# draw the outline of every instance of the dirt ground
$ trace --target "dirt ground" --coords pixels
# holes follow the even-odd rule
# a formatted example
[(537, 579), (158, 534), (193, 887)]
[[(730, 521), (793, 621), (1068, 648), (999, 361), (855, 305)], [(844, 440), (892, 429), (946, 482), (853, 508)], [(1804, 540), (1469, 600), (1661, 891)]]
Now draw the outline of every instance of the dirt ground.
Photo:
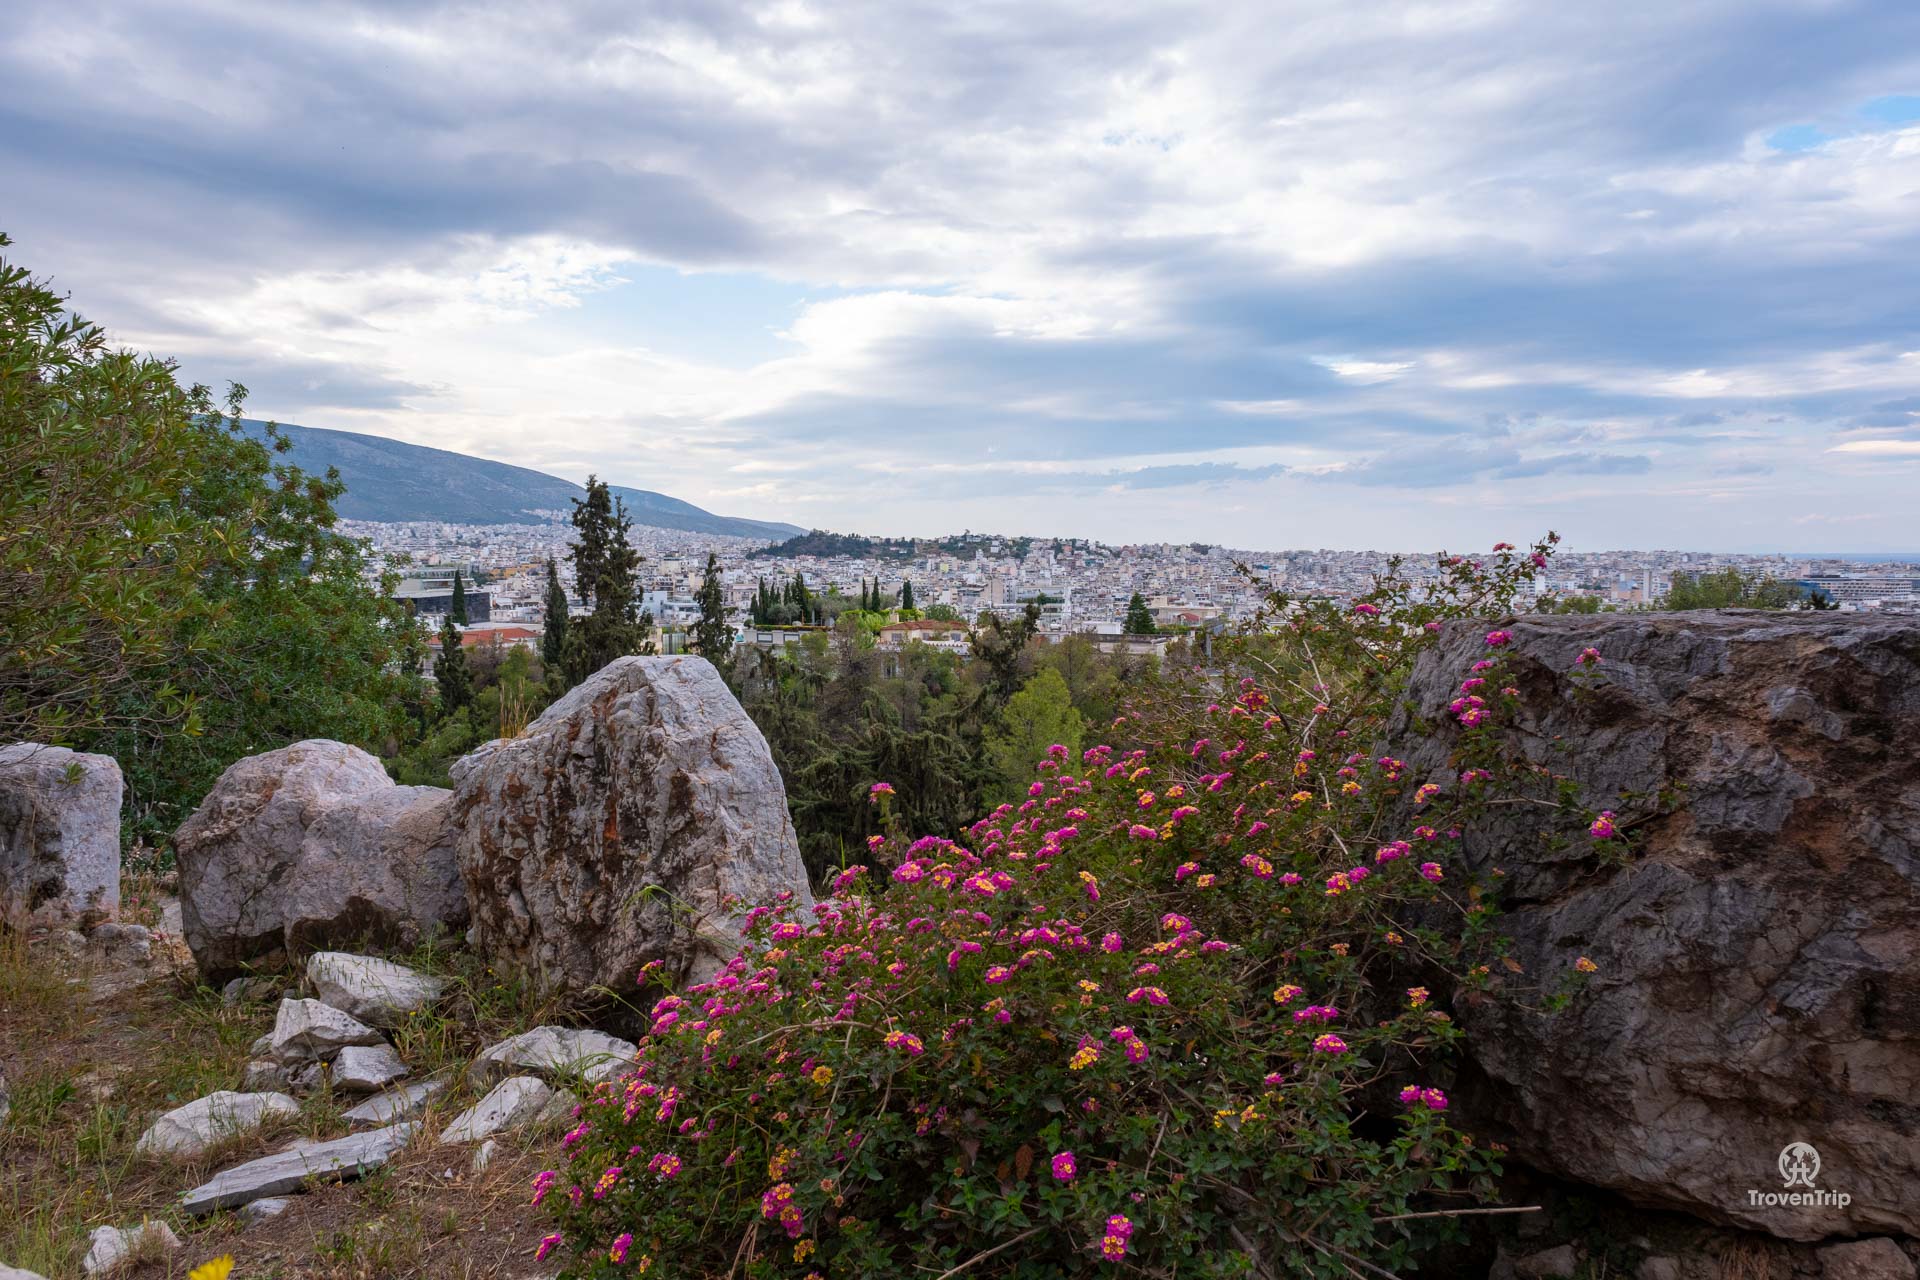
[(301, 1114), (188, 1162), (136, 1157), (133, 1145), (157, 1115), (218, 1089), (238, 1089), (251, 1042), (271, 1028), (280, 992), (296, 986), (297, 974), (269, 975), (254, 999), (230, 1005), (198, 983), (190, 959), (176, 938), (157, 937), (150, 959), (133, 963), (67, 942), (0, 933), (0, 1068), (12, 1101), (0, 1130), (0, 1262), (59, 1280), (80, 1276), (92, 1228), (166, 1221), (185, 1247), (120, 1269), (122, 1277), (184, 1277), (197, 1264), (230, 1253), (237, 1280), (308, 1276), (342, 1280), (398, 1276), (520, 1279), (551, 1274), (531, 1258), (544, 1227), (542, 1213), (527, 1206), (531, 1177), (557, 1154), (554, 1134), (502, 1134), (487, 1170), (474, 1173), (472, 1147), (438, 1145), (437, 1134), (473, 1098), (459, 1081), (459, 1068), (480, 1047), (554, 1016), (457, 951), (397, 957), (453, 979), (455, 995), (442, 1010), (394, 1030), (393, 1041), (416, 1078), (443, 1069), (456, 1081), (425, 1115), (416, 1141), (387, 1166), (356, 1182), (322, 1185), (286, 1197), (291, 1206), (279, 1216), (246, 1223), (235, 1211), (191, 1219), (177, 1211), (176, 1197), (217, 1171), (297, 1141), (338, 1137), (348, 1131), (339, 1113), (361, 1099), (321, 1093), (301, 1099)]

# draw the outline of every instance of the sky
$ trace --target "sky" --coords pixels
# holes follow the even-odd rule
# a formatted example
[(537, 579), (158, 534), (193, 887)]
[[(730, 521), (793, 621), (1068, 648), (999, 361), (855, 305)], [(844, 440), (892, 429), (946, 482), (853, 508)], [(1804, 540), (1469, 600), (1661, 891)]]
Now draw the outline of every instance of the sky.
[(0, 220), (10, 251), (125, 345), (176, 357), (192, 379), (246, 384), (251, 415), (374, 434), (668, 493), (720, 512), (877, 535), (995, 532), (1280, 547), (1461, 548), (1558, 529), (1574, 549), (1920, 551), (1920, 6), (1909, 0), (1291, 0), (1239, 3), (612, 0), (567, 4), (11, 0), (0, 34)]

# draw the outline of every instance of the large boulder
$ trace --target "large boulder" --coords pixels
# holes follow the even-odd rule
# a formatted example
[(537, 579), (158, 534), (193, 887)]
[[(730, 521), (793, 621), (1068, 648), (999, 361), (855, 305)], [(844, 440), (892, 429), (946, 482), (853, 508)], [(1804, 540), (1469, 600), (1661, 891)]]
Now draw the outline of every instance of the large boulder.
[(460, 822), (459, 850), (478, 944), (489, 956), (529, 972), (549, 991), (630, 990), (641, 965), (659, 959), (672, 977), (709, 970), (739, 947), (738, 914), (785, 892), (807, 901), (807, 886), (781, 780), (762, 736), (709, 663), (696, 657), (626, 657), (606, 666), (550, 707), (517, 738), (493, 741), (454, 764), (455, 806)]
[[(1576, 829), (1571, 840), (1542, 841), (1537, 808), (1516, 805), (1466, 836), (1461, 855), (1472, 865), (1504, 871), (1504, 927), (1526, 972), (1551, 984), (1582, 954), (1598, 962), (1599, 973), (1563, 1012), (1549, 1016), (1500, 998), (1464, 1002), (1458, 1010), (1481, 1081), (1462, 1098), (1532, 1165), (1651, 1204), (1798, 1240), (1920, 1231), (1920, 620), (1856, 614), (1732, 612), (1533, 617), (1454, 629), (1417, 664), (1400, 728), (1410, 781), (1450, 781), (1459, 731), (1445, 707), (1495, 624), (1513, 636), (1505, 648), (1521, 707), (1503, 730), (1511, 747), (1535, 763), (1578, 780), (1597, 807), (1611, 808), (1632, 852)], [(1819, 1152), (1818, 1190), (1851, 1196), (1849, 1205), (1754, 1201), (1809, 1187), (1783, 1187), (1783, 1149), (1802, 1141)], [(1600, 651), (1599, 682), (1577, 689), (1565, 678), (1587, 647)]]
[(175, 836), (185, 937), (205, 977), (217, 981), (233, 976), (247, 963), (280, 949), (303, 950), (364, 938), (405, 946), (434, 931), (464, 926), (467, 908), (457, 869), (447, 790), (394, 785), (373, 755), (349, 745), (325, 740), (309, 740), (234, 763)]
[(110, 757), (32, 743), (19, 743), (0, 747), (0, 921), (17, 928), (86, 925), (108, 920), (119, 910), (120, 814), (124, 786), (119, 765)]

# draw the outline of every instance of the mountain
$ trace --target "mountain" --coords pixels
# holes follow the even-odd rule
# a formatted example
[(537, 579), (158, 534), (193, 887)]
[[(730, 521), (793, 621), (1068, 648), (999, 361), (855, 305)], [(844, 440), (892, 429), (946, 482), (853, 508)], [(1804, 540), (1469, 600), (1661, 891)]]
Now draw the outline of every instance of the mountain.
[[(538, 511), (567, 512), (573, 499), (585, 496), (583, 485), (521, 467), (360, 433), (282, 424), (280, 429), (292, 444), (287, 459), (307, 472), (320, 473), (335, 467), (348, 488), (335, 507), (343, 518), (380, 522), (433, 521), (468, 524), (540, 523)], [(681, 500), (652, 491), (610, 486), (635, 524), (682, 531), (779, 540), (806, 532), (795, 525), (716, 515)], [(257, 436), (263, 433), (264, 423), (248, 419), (245, 427)]]

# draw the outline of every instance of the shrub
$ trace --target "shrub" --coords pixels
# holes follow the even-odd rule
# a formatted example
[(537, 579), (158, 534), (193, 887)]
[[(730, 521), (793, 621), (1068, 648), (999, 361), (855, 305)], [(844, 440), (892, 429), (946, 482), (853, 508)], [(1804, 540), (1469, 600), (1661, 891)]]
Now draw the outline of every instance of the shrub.
[(1501, 707), (1498, 631), (1453, 713), (1465, 729), (1460, 771), (1442, 784), (1413, 779), (1380, 746), (1410, 659), (1450, 620), (1500, 608), (1546, 558), (1545, 542), (1525, 555), (1505, 546), (1491, 566), (1446, 558), (1424, 589), (1393, 574), (1353, 605), (1272, 598), (1264, 620), (1205, 670), (1144, 688), (1102, 744), (1077, 755), (1055, 746), (1019, 807), (1004, 806), (954, 839), (874, 836), (871, 867), (847, 867), (816, 906), (789, 899), (748, 912), (748, 946), (712, 980), (659, 996), (634, 1071), (591, 1095), (534, 1192), (559, 1218), (539, 1253), (565, 1252), (571, 1276), (834, 1277), (1132, 1274), (1195, 1276), (1349, 1275), (1408, 1262), (1490, 1189), (1497, 1156), (1448, 1123), (1444, 1065), (1460, 1034), (1433, 992), (1483, 987), (1499, 949), (1490, 909), (1450, 856), (1463, 828), (1500, 792), (1539, 785), (1535, 771), (1500, 760), (1493, 732)]

